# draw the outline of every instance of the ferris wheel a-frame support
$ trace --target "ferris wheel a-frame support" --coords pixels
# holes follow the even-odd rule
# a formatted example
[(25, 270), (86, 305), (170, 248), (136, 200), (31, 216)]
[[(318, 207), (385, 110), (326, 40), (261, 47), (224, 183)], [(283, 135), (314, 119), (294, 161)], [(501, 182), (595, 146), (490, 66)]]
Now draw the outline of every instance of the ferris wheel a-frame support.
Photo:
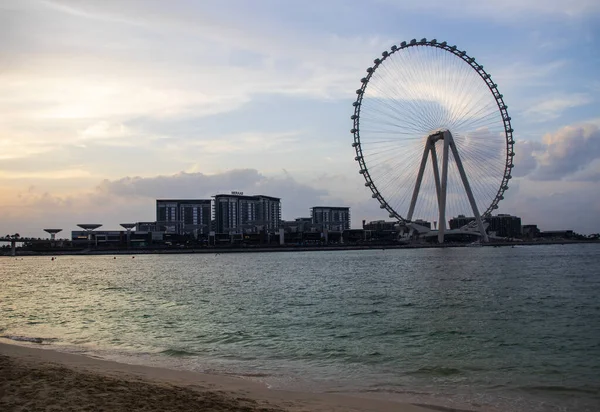
[[(439, 216), (438, 243), (443, 243), (446, 226), (446, 201), (449, 153), (451, 150), (456, 164), (480, 233), (484, 242), (488, 242), (489, 240), (480, 215), (458, 151), (450, 131), (446, 130), (432, 134), (427, 138), (420, 166), (407, 217), (408, 222), (412, 220), (413, 215), (429, 155), (431, 154), (433, 171), (438, 201)], [(442, 165), (441, 178), (439, 170), (437, 155), (435, 145), (439, 140), (443, 141)]]

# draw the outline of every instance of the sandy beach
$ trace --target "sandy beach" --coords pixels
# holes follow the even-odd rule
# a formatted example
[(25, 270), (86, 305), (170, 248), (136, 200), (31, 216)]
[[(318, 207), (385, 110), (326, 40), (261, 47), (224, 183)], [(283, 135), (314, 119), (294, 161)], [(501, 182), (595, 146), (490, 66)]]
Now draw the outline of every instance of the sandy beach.
[(39, 411), (243, 411), (251, 412), (300, 411), (430, 412), (434, 410), (457, 411), (452, 409), (420, 406), (334, 394), (318, 394), (271, 390), (261, 384), (243, 379), (158, 368), (123, 364), (80, 355), (69, 354), (41, 348), (0, 343), (0, 410), (4, 412)]

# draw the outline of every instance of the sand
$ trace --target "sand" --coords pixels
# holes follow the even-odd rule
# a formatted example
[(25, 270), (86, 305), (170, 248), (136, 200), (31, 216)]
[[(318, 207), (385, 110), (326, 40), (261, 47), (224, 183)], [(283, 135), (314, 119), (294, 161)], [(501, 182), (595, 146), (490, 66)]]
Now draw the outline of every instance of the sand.
[(452, 411), (452, 409), (419, 406), (388, 401), (332, 394), (319, 394), (272, 390), (259, 383), (236, 378), (143, 366), (123, 364), (80, 355), (67, 354), (51, 350), (0, 343), (0, 412), (65, 411), (97, 411), (101, 412), (140, 411), (226, 411), (266, 412), (287, 411), (321, 411), (340, 412), (344, 411), (387, 412), (430, 412), (434, 410)]

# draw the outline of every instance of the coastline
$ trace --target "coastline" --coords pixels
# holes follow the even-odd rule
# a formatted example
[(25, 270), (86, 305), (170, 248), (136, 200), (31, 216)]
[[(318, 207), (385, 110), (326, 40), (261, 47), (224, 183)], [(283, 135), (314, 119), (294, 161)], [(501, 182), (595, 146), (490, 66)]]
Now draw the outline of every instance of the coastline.
[(18, 345), (0, 341), (0, 410), (7, 411), (49, 409), (125, 411), (137, 410), (150, 411), (178, 411), (187, 410), (267, 412), (291, 411), (372, 412), (428, 412), (434, 411), (457, 412), (468, 412), (455, 409), (431, 405), (418, 405), (346, 395), (295, 392), (270, 389), (259, 383), (240, 378), (145, 366), (124, 364), (77, 354), (70, 354), (48, 349), (37, 348), (31, 345)]
[[(460, 248), (472, 246), (468, 243), (462, 243), (426, 244), (416, 243), (414, 244), (388, 244), (366, 245), (337, 245), (299, 246), (295, 245), (273, 246), (229, 246), (198, 248), (150, 248), (118, 249), (72, 250), (59, 248), (41, 251), (23, 250), (18, 250), (16, 256), (45, 256), (72, 255), (77, 256), (100, 255), (136, 255), (159, 254), (211, 254), (234, 253), (265, 253), (288, 252), (308, 252), (341, 251), (377, 250), (400, 249)], [(560, 239), (562, 240), (538, 241), (506, 242), (483, 243), (478, 245), (485, 247), (543, 246), (550, 245), (592, 244), (600, 245), (600, 241), (590, 240), (576, 240)], [(0, 254), (0, 257), (13, 257), (9, 252)]]

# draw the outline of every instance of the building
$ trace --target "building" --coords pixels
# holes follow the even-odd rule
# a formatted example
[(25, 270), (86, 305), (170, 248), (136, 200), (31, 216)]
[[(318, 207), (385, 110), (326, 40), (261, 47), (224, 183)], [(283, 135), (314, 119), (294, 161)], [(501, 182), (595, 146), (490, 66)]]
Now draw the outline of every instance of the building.
[(350, 225), (351, 221), (350, 216), (350, 207), (344, 207), (316, 206), (311, 208), (311, 215), (312, 223), (320, 226), (322, 230), (337, 231), (341, 232), (350, 229)]
[[(99, 230), (90, 232), (83, 230), (71, 231), (71, 244), (75, 247), (114, 248), (142, 247), (148, 245), (154, 241), (153, 233), (148, 231), (133, 231), (129, 232), (121, 230)], [(161, 236), (158, 240), (162, 240)]]
[(287, 233), (314, 232), (319, 231), (320, 228), (312, 224), (312, 218), (308, 217), (299, 217), (292, 221), (280, 221), (280, 227)]
[(125, 231), (113, 230), (115, 231), (107, 230), (90, 232), (82, 230), (71, 231), (71, 237), (72, 245), (77, 246), (82, 246), (93, 245), (97, 246), (110, 245), (126, 244), (127, 235)]
[(398, 221), (389, 221), (387, 222), (383, 220), (372, 221), (368, 223), (364, 219), (362, 225), (364, 230), (377, 231), (384, 231), (395, 230), (398, 225)]
[(457, 217), (451, 218), (449, 222), (449, 226), (451, 230), (456, 229), (458, 229), (469, 224), (470, 222), (475, 221), (475, 217), (465, 217), (465, 215), (458, 215)]
[(523, 225), (522, 228), (522, 233), (523, 237), (529, 239), (536, 238), (540, 236), (540, 231), (537, 225), (532, 224), (530, 225)]
[(209, 234), (211, 223), (211, 199), (156, 199), (156, 225), (163, 228), (163, 231), (182, 235), (185, 234)]
[(423, 219), (417, 219), (412, 222), (416, 224), (417, 225), (422, 226), (427, 228), (430, 229), (432, 228), (432, 226), (431, 222), (422, 220)]
[(540, 233), (540, 237), (544, 238), (557, 239), (570, 239), (574, 237), (574, 233), (573, 230), (552, 230), (548, 231), (543, 231)]
[(214, 211), (215, 229), (216, 233), (256, 233), (261, 231), (274, 232), (279, 228), (281, 217), (281, 199), (263, 195), (246, 196), (241, 192), (231, 192), (231, 194), (219, 194), (214, 197)]
[(135, 230), (137, 231), (150, 232), (164, 232), (164, 226), (162, 226), (155, 221), (153, 222), (137, 222), (136, 225)]
[[(483, 219), (485, 222), (489, 223), (487, 230), (489, 232), (495, 232), (496, 236), (501, 237), (510, 238), (521, 237), (522, 233), (521, 218), (507, 214), (499, 214), (495, 216), (489, 216)], [(475, 217), (466, 217), (463, 215), (459, 215), (456, 217), (451, 219), (449, 222), (450, 229), (458, 229), (466, 225), (475, 220)]]

